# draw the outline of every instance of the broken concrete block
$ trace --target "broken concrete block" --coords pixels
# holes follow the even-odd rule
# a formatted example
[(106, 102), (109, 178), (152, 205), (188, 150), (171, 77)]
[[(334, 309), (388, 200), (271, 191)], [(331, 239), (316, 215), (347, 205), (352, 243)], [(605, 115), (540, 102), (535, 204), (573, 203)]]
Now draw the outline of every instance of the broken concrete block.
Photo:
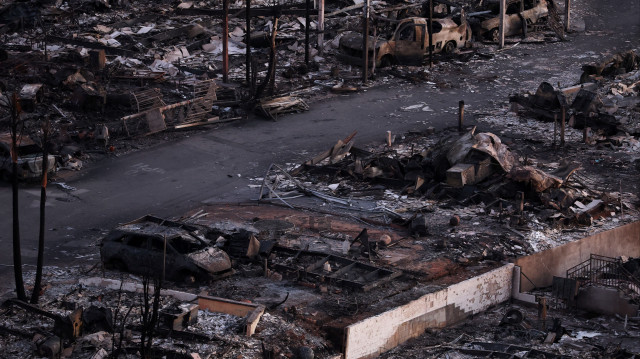
[(57, 336), (51, 336), (42, 342), (37, 344), (38, 346), (38, 354), (50, 358), (57, 358), (61, 352), (61, 339)]
[(455, 165), (446, 171), (447, 184), (453, 187), (459, 188), (464, 186), (466, 184), (470, 184), (475, 183), (475, 166), (472, 164), (460, 163)]
[(28, 84), (24, 85), (20, 91), (19, 96), (20, 103), (23, 110), (28, 111), (33, 111), (35, 105), (41, 101), (43, 96), (43, 85), (38, 83), (39, 84)]
[(172, 330), (184, 330), (190, 325), (196, 324), (197, 322), (199, 306), (196, 304), (188, 304), (179, 306), (179, 312), (169, 311), (162, 311), (160, 312), (162, 323), (164, 326)]

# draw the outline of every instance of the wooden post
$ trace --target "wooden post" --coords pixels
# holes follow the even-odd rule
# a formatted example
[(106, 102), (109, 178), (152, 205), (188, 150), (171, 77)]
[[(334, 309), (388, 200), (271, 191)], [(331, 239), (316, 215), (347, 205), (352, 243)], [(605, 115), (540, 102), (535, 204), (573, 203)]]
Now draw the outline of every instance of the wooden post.
[(317, 46), (318, 52), (321, 56), (323, 54), (324, 42), (324, 0), (318, 0), (318, 27), (317, 29), (318, 33)]
[(458, 126), (458, 131), (461, 132), (463, 131), (463, 127), (464, 111), (464, 101), (459, 101), (459, 107)]
[(565, 0), (565, 32), (568, 32), (570, 27), (570, 14), (571, 0)]
[(306, 0), (305, 22), (305, 63), (308, 68), (309, 64), (309, 56), (310, 58), (309, 49), (310, 26), (310, 4), (311, 0)]
[(560, 146), (563, 147), (565, 146), (565, 134), (566, 114), (566, 109), (563, 105), (562, 110), (561, 116), (560, 131)]
[(522, 215), (524, 211), (524, 192), (520, 191), (517, 192), (516, 200), (517, 200), (519, 204), (518, 211), (519, 209), (519, 214)]
[(228, 65), (229, 67), (228, 58), (228, 40), (229, 36), (228, 29), (228, 20), (229, 4), (229, 0), (223, 0), (223, 36), (223, 82), (226, 83), (228, 82)]
[(433, 31), (433, 0), (429, 0), (429, 19), (428, 23), (429, 41), (429, 57), (430, 67), (434, 66), (433, 65), (433, 35), (432, 37)]
[(246, 33), (245, 37), (246, 47), (246, 55), (245, 59), (246, 63), (246, 80), (248, 88), (250, 88), (251, 94), (252, 96), (253, 92), (251, 77), (251, 47), (250, 43), (251, 29), (251, 17), (250, 13), (251, 5), (251, 0), (246, 0), (245, 18), (246, 26)]
[(368, 64), (369, 58), (368, 60), (369, 25), (369, 14), (370, 0), (366, 0), (364, 7), (363, 15), (364, 19), (363, 24), (363, 69), (362, 73), (363, 79), (363, 84), (366, 84), (368, 79)]
[(504, 48), (504, 44), (505, 36), (504, 38), (505, 28), (504, 30), (506, 19), (506, 0), (500, 0), (500, 12), (499, 33), (499, 46), (501, 49)]

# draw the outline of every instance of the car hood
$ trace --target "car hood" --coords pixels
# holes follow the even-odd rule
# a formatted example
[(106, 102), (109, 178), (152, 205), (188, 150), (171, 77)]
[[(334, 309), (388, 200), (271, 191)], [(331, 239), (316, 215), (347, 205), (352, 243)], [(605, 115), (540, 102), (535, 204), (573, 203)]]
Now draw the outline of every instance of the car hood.
[(188, 254), (187, 255), (198, 267), (210, 273), (216, 273), (225, 271), (231, 268), (231, 262), (226, 252), (214, 247), (208, 247), (202, 250)]

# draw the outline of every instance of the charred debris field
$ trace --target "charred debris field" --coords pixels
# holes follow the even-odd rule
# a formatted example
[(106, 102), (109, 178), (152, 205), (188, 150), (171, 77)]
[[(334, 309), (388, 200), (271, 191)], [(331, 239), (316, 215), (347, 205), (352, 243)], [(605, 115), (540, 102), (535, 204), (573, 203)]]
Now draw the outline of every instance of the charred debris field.
[[(245, 183), (255, 200), (200, 204), (166, 218), (147, 215), (112, 228), (96, 228), (92, 236), (72, 239), (90, 243), (90, 254), (69, 265), (44, 265), (41, 284), (33, 267), (24, 265), (25, 290), (39, 292), (33, 304), (5, 292), (0, 310), (0, 357), (92, 358), (479, 358), (483, 357), (546, 358), (633, 358), (640, 355), (639, 332), (640, 80), (640, 24), (621, 15), (617, 25), (594, 1), (504, 0), (504, 21), (500, 26), (500, 1), (398, 1), (234, 2), (65, 1), (0, 1), (0, 155), (2, 180), (21, 179), (20, 190), (31, 190), (34, 182), (55, 183), (72, 196), (83, 171), (157, 146), (208, 134), (237, 122), (272, 128), (303, 126), (305, 113), (339, 100), (365, 105), (373, 91), (387, 91), (382, 119), (409, 123), (400, 131), (386, 129), (384, 122), (375, 122), (323, 142), (321, 151), (300, 150), (303, 160), (273, 161)], [(379, 128), (378, 141), (369, 140), (370, 128)], [(343, 117), (360, 117), (357, 108)], [(629, 1), (629, 14), (640, 10)], [(256, 152), (273, 153), (256, 145)]]

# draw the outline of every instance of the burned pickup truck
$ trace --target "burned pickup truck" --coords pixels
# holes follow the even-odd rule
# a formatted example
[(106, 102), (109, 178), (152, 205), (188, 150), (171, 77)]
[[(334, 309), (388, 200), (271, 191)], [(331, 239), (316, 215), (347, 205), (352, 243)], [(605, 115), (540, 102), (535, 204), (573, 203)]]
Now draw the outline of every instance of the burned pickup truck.
[[(549, 12), (548, 5), (546, 0), (507, 0), (506, 16), (505, 21), (505, 36), (512, 36), (520, 34), (526, 35), (527, 32), (533, 32), (538, 31), (547, 26)], [(478, 39), (484, 39), (495, 42), (499, 41), (500, 6), (498, 1), (489, 1), (486, 6), (487, 10), (472, 14), (469, 14), (469, 21), (475, 35)]]
[[(429, 53), (429, 32), (428, 19), (419, 17), (405, 18), (400, 22), (389, 40), (376, 42), (371, 36), (369, 40), (369, 58), (373, 60), (375, 51), (375, 63), (377, 67), (383, 67), (395, 64), (406, 65), (421, 65), (425, 55)], [(433, 53), (452, 53), (455, 49), (464, 47), (471, 38), (471, 30), (463, 14), (462, 16), (433, 19), (432, 25), (433, 31), (432, 37)], [(349, 33), (341, 37), (340, 44), (341, 53), (339, 57), (345, 61), (357, 65), (362, 65), (363, 51), (363, 39), (361, 34)]]
[(227, 254), (203, 235), (197, 227), (148, 215), (113, 229), (102, 241), (100, 251), (102, 261), (105, 266), (125, 271), (153, 277), (164, 277), (171, 280), (189, 283), (199, 280), (217, 279), (232, 274), (231, 262)]

